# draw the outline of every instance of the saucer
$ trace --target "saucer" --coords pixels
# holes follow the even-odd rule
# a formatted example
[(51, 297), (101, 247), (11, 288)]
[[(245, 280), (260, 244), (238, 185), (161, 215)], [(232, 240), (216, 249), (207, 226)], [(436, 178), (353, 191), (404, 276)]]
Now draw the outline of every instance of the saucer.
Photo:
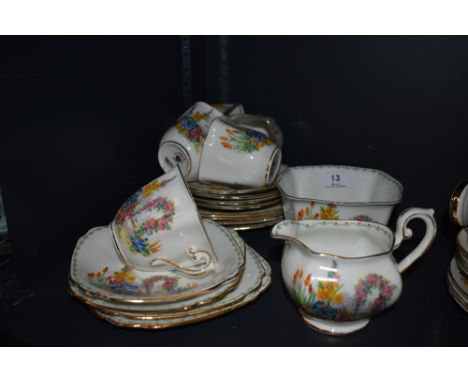
[(284, 219), (282, 218), (278, 219), (276, 219), (259, 222), (245, 223), (237, 224), (239, 223), (228, 223), (220, 222), (220, 224), (222, 224), (226, 227), (236, 231), (242, 231), (259, 229), (263, 228), (270, 227), (282, 221)]
[(236, 202), (240, 203), (257, 202), (261, 202), (270, 200), (275, 199), (281, 199), (281, 196), (278, 190), (274, 189), (272, 191), (268, 191), (263, 193), (248, 194), (238, 195), (226, 195), (204, 194), (193, 194), (194, 198), (213, 202), (217, 201), (221, 201), (233, 203)]
[(283, 211), (281, 206), (274, 206), (261, 209), (254, 211), (234, 212), (218, 211), (214, 211), (207, 209), (199, 209), (199, 213), (200, 213), (202, 217), (214, 220), (230, 220), (234, 221), (236, 220), (241, 221), (252, 220), (252, 219), (256, 220), (264, 218), (268, 218), (283, 217)]
[(230, 211), (241, 212), (252, 211), (269, 207), (274, 207), (281, 203), (280, 199), (270, 201), (254, 203), (250, 204), (240, 204), (238, 203), (234, 204), (230, 204), (226, 202), (222, 202), (220, 201), (216, 203), (210, 202), (208, 203), (199, 199), (195, 199), (198, 208), (204, 209), (208, 209), (211, 211), (220, 211), (225, 212)]
[(468, 304), (468, 278), (460, 270), (454, 258), (450, 262), (449, 270), (448, 274), (452, 281), (451, 285), (456, 288), (462, 298), (464, 299), (466, 304)]
[[(188, 185), (194, 197), (200, 196), (201, 197), (211, 197), (216, 199), (220, 198), (233, 197), (262, 197), (260, 196), (278, 192), (277, 187), (273, 185), (251, 188), (229, 186), (229, 185), (215, 183), (211, 183), (189, 182)], [(285, 164), (281, 164), (278, 172), (278, 176), (289, 167)]]
[(101, 299), (121, 303), (140, 304), (168, 302), (191, 298), (216, 290), (220, 295), (224, 291), (221, 287), (227, 282), (240, 277), (245, 263), (245, 256), (244, 252), (233, 239), (230, 233), (227, 229), (212, 221), (204, 219), (203, 224), (218, 259), (213, 269), (200, 276), (190, 276), (177, 271), (153, 272), (130, 270), (124, 266), (114, 248), (112, 240), (112, 235), (109, 227), (102, 227), (94, 228), (79, 240), (75, 249), (71, 262), (70, 279), (83, 290)]
[(215, 183), (210, 183), (190, 182), (188, 184), (191, 191), (194, 196), (203, 196), (210, 195), (215, 197), (218, 196), (222, 196), (233, 195), (231, 196), (249, 195), (262, 194), (274, 191), (276, 190), (276, 186), (272, 185), (262, 187), (252, 188), (236, 188), (227, 185)]
[(220, 211), (205, 209), (200, 209), (199, 212), (202, 217), (210, 219), (222, 225), (235, 230), (249, 230), (272, 226), (278, 222), (284, 220), (283, 208), (279, 204), (278, 206), (268, 207), (262, 209), (246, 211)]
[(85, 302), (89, 306), (109, 315), (120, 316), (134, 319), (149, 320), (157, 320), (173, 318), (179, 318), (207, 313), (216, 310), (227, 307), (236, 302), (242, 299), (260, 287), (264, 276), (266, 272), (260, 262), (259, 256), (252, 249), (248, 248), (246, 255), (246, 263), (244, 272), (239, 283), (235, 285), (234, 289), (225, 295), (213, 302), (206, 303), (176, 312), (161, 313), (158, 305), (135, 306), (110, 303), (106, 302), (104, 304), (97, 299), (93, 299), (83, 295), (77, 296)]
[(149, 311), (161, 313), (171, 313), (185, 311), (192, 309), (196, 307), (206, 305), (218, 300), (237, 287), (242, 273), (238, 277), (227, 281), (219, 287), (213, 290), (201, 295), (186, 299), (169, 302), (153, 303), (143, 303), (137, 304), (133, 303), (117, 302), (111, 300), (107, 300), (83, 289), (71, 280), (69, 280), (69, 291), (71, 295), (77, 298), (88, 306), (106, 309), (114, 308), (122, 311), (139, 312), (144, 312)]
[[(453, 277), (451, 267), (452, 269), (453, 258), (452, 262), (447, 272), (447, 284), (448, 290), (450, 294), (454, 300), (464, 311), (468, 313), (468, 296), (459, 286), (455, 280), (456, 277)], [(455, 266), (456, 268), (456, 263)]]
[(269, 265), (261, 256), (257, 255), (258, 259), (265, 271), (261, 284), (257, 289), (253, 290), (238, 300), (226, 298), (223, 299), (224, 306), (210, 311), (198, 314), (184, 316), (179, 318), (161, 319), (134, 319), (122, 316), (111, 315), (96, 309), (94, 311), (97, 316), (116, 326), (127, 328), (149, 329), (154, 330), (172, 328), (204, 321), (225, 314), (242, 307), (256, 300), (271, 284), (271, 269)]
[(219, 197), (208, 196), (208, 197), (195, 196), (195, 200), (201, 202), (208, 204), (219, 205), (217, 204), (236, 206), (250, 205), (253, 204), (271, 202), (273, 201), (276, 202), (281, 199), (280, 193), (276, 191), (271, 193), (265, 194), (258, 194), (251, 197), (238, 197), (240, 196), (228, 197), (225, 196), (217, 198)]
[(468, 276), (468, 234), (465, 229), (461, 229), (457, 237), (456, 252), (454, 257), (460, 270), (466, 275)]

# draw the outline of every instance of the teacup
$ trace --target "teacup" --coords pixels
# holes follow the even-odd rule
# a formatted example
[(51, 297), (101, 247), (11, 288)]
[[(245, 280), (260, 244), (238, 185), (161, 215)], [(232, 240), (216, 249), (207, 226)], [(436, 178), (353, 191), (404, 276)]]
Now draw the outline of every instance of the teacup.
[(351, 220), (370, 221), (387, 225), (394, 207), (401, 201), (403, 190), (402, 184), (391, 176), (379, 170), (347, 166), (327, 165), (313, 166), (290, 167), (279, 175), (276, 184), (282, 196), (283, 208), (286, 220)]
[[(272, 228), (272, 237), (286, 241), (282, 259), (282, 273), (288, 292), (299, 308), (300, 313), (307, 324), (314, 329), (331, 334), (348, 334), (363, 328), (368, 324), (370, 317), (395, 303), (402, 292), (402, 282), (400, 274), (424, 254), (431, 244), (436, 234), (436, 225), (432, 209), (411, 208), (399, 216), (395, 235), (388, 227), (378, 223), (351, 221), (331, 221), (323, 220), (311, 221), (282, 221)], [(407, 226), (412, 219), (422, 219), (426, 225), (426, 234), (416, 248), (398, 264), (393, 257), (393, 250), (398, 248), (404, 239), (409, 239), (413, 233)]]
[(199, 178), (200, 182), (214, 182), (249, 187), (260, 187), (273, 184), (281, 164), (281, 151), (273, 141), (266, 135), (251, 129), (237, 127), (224, 116), (213, 121), (206, 138), (200, 162)]
[(112, 232), (116, 249), (121, 259), (128, 267), (146, 271), (176, 269), (184, 273), (195, 275), (202, 274), (212, 268), (213, 264), (217, 261), (203, 226), (194, 201), (178, 165), (172, 170), (147, 184), (127, 199), (117, 213), (111, 225)]
[(176, 125), (169, 128), (160, 141), (158, 153), (158, 160), (160, 165), (164, 172), (168, 172), (178, 165), (179, 165), (183, 174), (188, 181), (194, 181), (198, 179), (198, 174), (201, 154), (208, 129), (214, 119), (223, 115), (219, 110), (203, 102), (197, 102), (179, 118)]
[(249, 128), (263, 133), (269, 136), (278, 146), (278, 147), (282, 147), (283, 143), (283, 135), (276, 121), (272, 118), (268, 116), (257, 115), (247, 114), (237, 114), (231, 116), (230, 119), (237, 125), (243, 127)]
[(212, 106), (216, 108), (218, 110), (225, 115), (230, 116), (238, 115), (240, 114), (244, 114), (245, 112), (243, 107), (242, 104), (232, 104), (220, 103), (212, 104)]
[(467, 230), (468, 220), (468, 180), (464, 180), (459, 182), (452, 194), (450, 201), (449, 211), (450, 215), (452, 221), (455, 225), (465, 227)]

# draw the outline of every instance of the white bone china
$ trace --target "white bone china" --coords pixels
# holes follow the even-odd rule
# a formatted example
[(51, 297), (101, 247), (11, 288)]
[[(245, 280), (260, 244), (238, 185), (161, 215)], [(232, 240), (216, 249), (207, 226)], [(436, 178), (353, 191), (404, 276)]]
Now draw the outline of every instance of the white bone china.
[(210, 125), (214, 119), (223, 115), (223, 113), (215, 108), (203, 102), (197, 102), (179, 118), (175, 126), (170, 127), (160, 141), (158, 153), (158, 160), (163, 171), (167, 172), (179, 165), (183, 174), (188, 181), (194, 181), (198, 179), (198, 173), (200, 164), (200, 160), (206, 135)]
[(200, 161), (199, 178), (200, 182), (214, 182), (249, 187), (260, 187), (273, 184), (281, 164), (281, 151), (273, 141), (266, 135), (251, 129), (236, 127), (226, 118), (217, 118), (212, 123), (206, 138)]
[(149, 183), (128, 198), (118, 211), (111, 225), (116, 250), (121, 255), (123, 262), (131, 268), (152, 272), (172, 268), (188, 274), (201, 274), (212, 268), (217, 261), (210, 243), (200, 219), (196, 205), (181, 173), (178, 166), (172, 170)]
[[(282, 262), (282, 274), (287, 290), (297, 305), (304, 320), (311, 328), (331, 334), (348, 334), (363, 328), (368, 324), (370, 317), (395, 303), (402, 292), (402, 283), (400, 274), (425, 253), (430, 246), (436, 234), (436, 225), (432, 209), (410, 208), (399, 216), (395, 235), (388, 227), (378, 223), (351, 221), (312, 220), (304, 221), (283, 221), (272, 228), (272, 238), (285, 240)], [(407, 226), (412, 219), (422, 219), (426, 226), (426, 233), (414, 250), (398, 263), (394, 260), (393, 251), (401, 245), (402, 241), (412, 236), (412, 231)]]
[(385, 173), (378, 170), (346, 166), (326, 165), (328, 166), (312, 166), (290, 167), (279, 175), (276, 184), (282, 196), (285, 217), (289, 220), (352, 220), (369, 221), (387, 224), (394, 207), (401, 201), (403, 186), (397, 180)]

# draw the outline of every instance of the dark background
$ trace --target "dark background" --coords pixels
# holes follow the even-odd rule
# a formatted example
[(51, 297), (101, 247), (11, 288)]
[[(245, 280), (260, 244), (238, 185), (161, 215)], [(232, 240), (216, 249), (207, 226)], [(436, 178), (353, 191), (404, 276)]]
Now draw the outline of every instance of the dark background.
[[(452, 301), (445, 284), (445, 273), (453, 252), (456, 228), (450, 225), (447, 210), (451, 192), (459, 180), (468, 177), (466, 150), (468, 142), (468, 37), (192, 37), (184, 40), (175, 37), (0, 37), (0, 185), (4, 199), (14, 254), (10, 261), (0, 267), (0, 343), (46, 345), (229, 345), (233, 346), (268, 345), (354, 345), (468, 345), (467, 315)], [(285, 133), (283, 159), (288, 165), (343, 164), (381, 169), (401, 181), (405, 188), (403, 200), (394, 215), (411, 206), (435, 208), (440, 231), (428, 255), (404, 276), (404, 291), (398, 303), (358, 334), (340, 339), (316, 333), (305, 327), (284, 289), (280, 271), (281, 243), (270, 239), (268, 229), (241, 234), (273, 267), (273, 286), (256, 302), (236, 312), (200, 324), (159, 332), (118, 329), (97, 319), (83, 305), (68, 296), (66, 288), (70, 257), (77, 239), (92, 227), (108, 224), (121, 203), (138, 188), (162, 173), (157, 162), (157, 145), (163, 133), (190, 104), (198, 100), (213, 102), (242, 102), (247, 112), (274, 116)], [(423, 234), (417, 225), (415, 239), (398, 251), (405, 255)], [(183, 64), (183, 44), (190, 43), (189, 68)]]

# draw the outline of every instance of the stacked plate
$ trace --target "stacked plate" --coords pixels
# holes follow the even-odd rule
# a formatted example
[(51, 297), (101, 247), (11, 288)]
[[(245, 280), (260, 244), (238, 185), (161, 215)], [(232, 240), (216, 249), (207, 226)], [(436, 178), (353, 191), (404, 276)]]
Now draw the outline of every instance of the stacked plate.
[(456, 240), (456, 249), (454, 258), (451, 261), (447, 274), (448, 289), (450, 293), (461, 308), (468, 312), (468, 223), (468, 180), (463, 180), (457, 185), (452, 194), (450, 202), (449, 211), (452, 222), (459, 227), (463, 227), (458, 234)]
[(190, 276), (177, 271), (149, 272), (128, 269), (121, 261), (113, 246), (112, 235), (110, 227), (98, 227), (91, 230), (79, 240), (73, 254), (69, 278), (70, 293), (90, 307), (97, 316), (119, 327), (151, 329), (160, 329), (176, 327), (206, 320), (239, 308), (253, 301), (271, 285), (271, 269), (267, 262), (251, 248), (234, 232), (208, 219), (204, 219), (203, 224), (216, 255), (219, 261), (212, 270), (201, 276)]
[[(276, 186), (272, 185), (259, 188), (237, 188), (222, 184), (205, 184), (197, 182), (192, 182), (188, 185), (195, 200), (201, 216), (217, 222), (222, 225), (235, 230), (247, 230), (271, 226), (284, 219), (281, 197), (280, 193)], [(282, 165), (279, 172), (284, 171), (288, 166)]]
[(466, 229), (462, 229), (457, 236), (456, 249), (455, 256), (455, 260), (459, 268), (464, 275), (468, 277), (468, 232)]
[(456, 262), (455, 258), (451, 260), (449, 268), (447, 272), (447, 280), (449, 292), (457, 303), (464, 311), (468, 313), (468, 277), (462, 273)]

